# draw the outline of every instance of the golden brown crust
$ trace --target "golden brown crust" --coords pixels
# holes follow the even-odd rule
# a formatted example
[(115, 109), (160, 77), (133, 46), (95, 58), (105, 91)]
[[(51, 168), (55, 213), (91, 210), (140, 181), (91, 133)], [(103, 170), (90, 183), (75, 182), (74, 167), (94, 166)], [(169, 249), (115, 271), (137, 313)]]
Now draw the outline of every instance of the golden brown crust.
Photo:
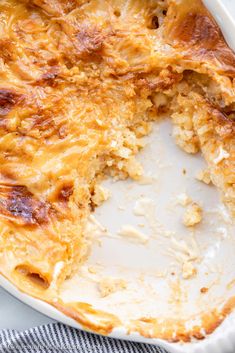
[(23, 99), (23, 95), (20, 94), (13, 90), (1, 88), (0, 91), (0, 115), (3, 118), (1, 119), (2, 121), (4, 116), (5, 116), (10, 112), (13, 107), (17, 105)]
[(32, 193), (29, 192), (25, 186), (1, 184), (0, 189), (1, 200), (0, 209), (1, 217), (5, 217), (13, 222), (24, 226), (29, 225), (37, 225), (48, 222), (49, 214), (51, 208), (49, 203), (42, 202), (38, 200), (33, 197)]

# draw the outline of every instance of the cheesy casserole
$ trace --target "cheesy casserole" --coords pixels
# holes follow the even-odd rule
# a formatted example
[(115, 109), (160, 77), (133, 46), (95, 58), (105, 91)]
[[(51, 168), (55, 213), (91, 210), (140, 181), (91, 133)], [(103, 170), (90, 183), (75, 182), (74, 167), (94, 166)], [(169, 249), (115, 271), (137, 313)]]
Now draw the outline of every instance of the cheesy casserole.
[[(56, 300), (60, 285), (65, 279), (72, 275), (86, 256), (87, 250), (83, 235), (88, 216), (97, 204), (95, 197), (97, 186), (106, 175), (137, 179), (141, 176), (141, 166), (135, 161), (135, 156), (142, 146), (141, 138), (150, 132), (150, 121), (155, 121), (167, 115), (172, 117), (173, 135), (177, 144), (187, 152), (193, 154), (201, 151), (209, 167), (212, 181), (218, 188), (225, 203), (234, 217), (235, 209), (235, 55), (227, 45), (217, 25), (200, 0), (0, 0), (0, 206), (0, 263), (1, 273), (26, 293), (52, 303), (88, 327), (83, 315), (74, 314), (79, 312), (75, 305), (69, 307)], [(113, 327), (104, 325), (103, 331), (108, 331)], [(82, 306), (83, 313), (92, 309)]]

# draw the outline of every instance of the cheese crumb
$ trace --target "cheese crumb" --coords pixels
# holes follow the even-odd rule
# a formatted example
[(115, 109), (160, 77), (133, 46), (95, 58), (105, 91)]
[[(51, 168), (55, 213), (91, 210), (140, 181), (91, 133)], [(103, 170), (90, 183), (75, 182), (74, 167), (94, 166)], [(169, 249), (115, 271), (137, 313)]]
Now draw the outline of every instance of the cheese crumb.
[(108, 277), (103, 279), (99, 282), (98, 287), (101, 297), (106, 297), (111, 294), (121, 290), (126, 289), (127, 285), (125, 280), (114, 278)]
[(93, 274), (97, 274), (98, 272), (97, 266), (89, 266), (88, 269), (89, 273)]
[(192, 263), (193, 262), (187, 261), (185, 261), (182, 266), (182, 277), (185, 279), (189, 279), (196, 275), (197, 272), (196, 269)]
[(133, 157), (131, 159), (131, 157), (126, 161), (125, 165), (125, 169), (129, 176), (133, 179), (138, 181), (142, 176), (143, 174), (143, 168), (139, 162)]
[(208, 185), (211, 183), (211, 179), (210, 172), (208, 169), (204, 169), (204, 170), (199, 171), (196, 176), (196, 179), (202, 182), (203, 182)]
[(124, 236), (130, 238), (130, 239), (138, 242), (143, 243), (143, 244), (148, 242), (149, 238), (147, 235), (141, 232), (132, 226), (130, 225), (124, 225), (120, 230), (118, 233), (119, 235)]
[(182, 206), (186, 206), (192, 202), (191, 198), (185, 193), (180, 193), (182, 194), (177, 195), (177, 203), (181, 205)]
[(154, 207), (154, 203), (152, 199), (145, 197), (140, 197), (135, 203), (134, 210), (133, 208), (133, 213), (137, 216), (144, 216), (151, 211), (152, 212)]
[(111, 194), (109, 190), (98, 184), (95, 186), (94, 193), (94, 194), (92, 198), (93, 203), (98, 206), (102, 204), (102, 203), (110, 198)]
[(202, 210), (200, 206), (196, 203), (193, 203), (189, 205), (186, 210), (183, 217), (183, 223), (186, 227), (190, 227), (195, 225), (201, 222), (202, 218)]

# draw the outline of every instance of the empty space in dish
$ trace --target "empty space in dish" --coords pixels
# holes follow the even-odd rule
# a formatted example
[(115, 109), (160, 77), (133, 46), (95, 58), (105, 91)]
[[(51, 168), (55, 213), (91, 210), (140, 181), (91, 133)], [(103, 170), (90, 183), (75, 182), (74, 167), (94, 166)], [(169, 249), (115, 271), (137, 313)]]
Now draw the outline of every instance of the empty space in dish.
[[(132, 320), (143, 318), (156, 318), (166, 320), (173, 319), (185, 321), (186, 330), (197, 324), (200, 314), (219, 308), (230, 298), (235, 295), (235, 248), (234, 227), (226, 209), (220, 200), (217, 189), (212, 185), (208, 185), (196, 179), (198, 172), (207, 166), (200, 155), (189, 155), (177, 148), (171, 135), (171, 123), (167, 120), (154, 124), (153, 131), (146, 140), (146, 145), (138, 157), (144, 168), (144, 176), (140, 182), (129, 180), (120, 181), (106, 180), (102, 185), (110, 190), (112, 196), (93, 212), (86, 238), (91, 241), (91, 250), (88, 259), (80, 268), (77, 274), (62, 285), (61, 298), (67, 302), (75, 301), (89, 303), (95, 308), (117, 315), (124, 325), (128, 326)], [(188, 203), (194, 202), (202, 208), (202, 221), (194, 227), (189, 228), (182, 224), (182, 219)]]

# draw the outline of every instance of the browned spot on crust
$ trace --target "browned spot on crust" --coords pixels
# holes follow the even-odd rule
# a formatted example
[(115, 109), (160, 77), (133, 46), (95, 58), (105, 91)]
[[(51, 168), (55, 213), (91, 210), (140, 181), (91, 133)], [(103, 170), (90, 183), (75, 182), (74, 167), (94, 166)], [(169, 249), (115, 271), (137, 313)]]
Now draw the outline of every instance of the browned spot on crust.
[(204, 48), (206, 50), (211, 50), (215, 48), (219, 40), (220, 40), (221, 34), (219, 29), (209, 17), (204, 14), (197, 13), (193, 13), (189, 12), (191, 13), (187, 13), (185, 17), (180, 24), (175, 33), (176, 37), (181, 41), (186, 42), (187, 46), (192, 45), (194, 46), (197, 45)]
[(73, 193), (73, 185), (69, 184), (68, 185), (64, 185), (59, 192), (58, 197), (59, 201), (66, 202), (68, 202), (70, 197)]
[(14, 59), (15, 55), (14, 54), (14, 46), (12, 42), (10, 39), (4, 38), (2, 39), (0, 39), (0, 56), (6, 63)]
[(56, 105), (56, 102), (53, 107), (50, 109), (39, 109), (37, 113), (31, 116), (30, 115), (30, 120), (31, 124), (26, 128), (20, 128), (19, 132), (25, 134), (30, 135), (34, 135), (35, 131), (36, 131), (45, 138), (47, 138), (56, 134), (57, 134), (60, 139), (66, 138), (67, 134), (67, 128), (66, 121), (59, 121), (53, 118), (56, 116), (57, 111), (57, 107), (59, 107), (59, 103), (58, 101)]
[(98, 27), (93, 27), (86, 25), (81, 25), (79, 29), (75, 35), (76, 39), (75, 45), (79, 56), (83, 58), (96, 54), (101, 54), (101, 52), (103, 48), (104, 41), (106, 37)]
[(168, 39), (175, 46), (184, 48), (184, 56), (192, 60), (196, 60), (199, 62), (205, 62), (212, 61), (216, 66), (218, 71), (221, 65), (221, 71), (226, 72), (228, 75), (235, 76), (235, 55), (231, 49), (228, 46), (218, 25), (203, 5), (201, 1), (191, 2), (187, 0), (182, 0), (180, 5), (175, 5), (171, 7), (171, 16), (172, 20), (168, 24), (167, 29), (165, 34)]
[(9, 113), (12, 108), (22, 99), (22, 95), (19, 94), (12, 90), (8, 89), (0, 88), (0, 116), (3, 116)]
[(151, 91), (164, 91), (170, 89), (175, 84), (179, 82), (180, 82), (183, 77), (183, 75), (179, 73), (173, 71), (171, 67), (170, 66), (167, 68), (162, 70), (159, 75), (155, 75), (157, 76), (151, 79), (151, 80), (147, 78), (140, 78), (136, 80), (136, 83), (137, 87), (149, 89), (147, 90)]
[(10, 220), (18, 224), (23, 225), (37, 225), (42, 224), (47, 222), (49, 218), (50, 205), (48, 203), (42, 202), (35, 198), (31, 192), (24, 186), (10, 185), (5, 185), (1, 184), (0, 187), (0, 211), (1, 215)]
[(159, 27), (159, 20), (157, 16), (153, 16), (151, 23), (152, 24), (148, 27), (151, 29), (158, 29)]
[(38, 85), (44, 86), (48, 86), (55, 87), (56, 85), (56, 78), (58, 77), (59, 71), (59, 70), (58, 66), (53, 66), (55, 67), (51, 67), (51, 69), (46, 72), (43, 74), (42, 74), (41, 78), (37, 80), (35, 84)]
[(229, 137), (233, 137), (235, 133), (235, 120), (234, 120), (228, 116), (230, 115), (216, 108), (212, 107), (211, 108), (211, 114), (215, 120), (215, 128), (217, 135), (224, 139)]
[(157, 90), (162, 91), (170, 89), (173, 85), (177, 83), (182, 79), (182, 75), (178, 73), (171, 71), (173, 70), (169, 68), (167, 69), (162, 71), (159, 76), (157, 80), (151, 84), (150, 85), (150, 89), (153, 90)]
[(232, 115), (233, 114), (235, 113), (221, 111), (220, 113), (217, 109), (217, 111), (216, 115), (217, 113), (218, 118), (223, 125), (228, 125), (232, 128), (234, 129), (235, 127), (235, 120)]
[(54, 131), (55, 124), (51, 115), (50, 112), (40, 112), (39, 110), (38, 114), (32, 116), (33, 124), (33, 128), (37, 128), (41, 131), (49, 131), (52, 127)]

